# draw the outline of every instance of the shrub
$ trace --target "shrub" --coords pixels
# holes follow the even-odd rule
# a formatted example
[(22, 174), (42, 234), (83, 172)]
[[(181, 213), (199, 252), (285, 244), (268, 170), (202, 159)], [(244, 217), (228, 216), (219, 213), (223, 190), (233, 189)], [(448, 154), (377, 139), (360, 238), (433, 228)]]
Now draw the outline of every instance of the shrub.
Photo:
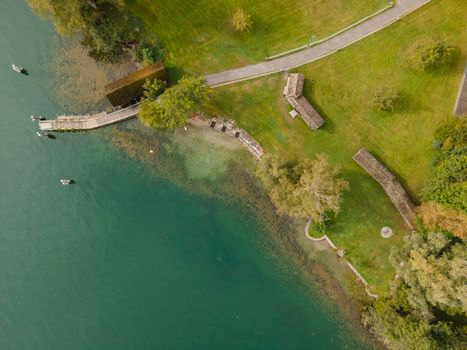
[(232, 18), (232, 25), (235, 31), (241, 32), (242, 33), (250, 31), (253, 23), (250, 15), (246, 14), (242, 8), (237, 8), (234, 12)]
[(431, 230), (441, 230), (449, 232), (461, 238), (467, 237), (467, 215), (463, 212), (452, 209), (446, 208), (439, 204), (432, 202), (421, 203), (423, 204), (416, 208), (416, 214), (427, 228)]
[(433, 201), (456, 210), (467, 212), (467, 120), (451, 117), (442, 124), (437, 130), (435, 136), (438, 141), (441, 145), (436, 155), (435, 168), (434, 176), (428, 180), (421, 192), (422, 198), (426, 201)]
[(391, 252), (390, 261), (396, 271), (396, 277), (393, 282), (389, 295), (378, 298), (372, 305), (368, 306), (363, 319), (365, 325), (371, 327), (381, 341), (391, 350), (416, 349), (420, 350), (449, 349), (465, 349), (464, 317), (467, 304), (465, 297), (465, 288), (467, 256), (465, 241), (438, 233), (429, 233), (425, 235), (415, 233), (406, 236), (404, 246)]
[(144, 90), (144, 98), (151, 100), (153, 100), (157, 98), (167, 87), (167, 83), (164, 81), (160, 80), (156, 78), (156, 79), (152, 80), (147, 78), (143, 86)]
[(155, 63), (158, 61), (162, 60), (163, 56), (163, 51), (161, 46), (158, 42), (154, 41), (143, 41), (134, 47), (131, 53), (133, 60), (142, 63), (145, 67)]
[(377, 90), (373, 98), (373, 104), (374, 108), (380, 111), (393, 112), (400, 107), (400, 96), (398, 92), (393, 88), (385, 86)]
[[(189, 115), (199, 108), (202, 103), (207, 97), (210, 88), (205, 83), (203, 79), (191, 77), (183, 77), (177, 84), (165, 90), (160, 96), (158, 100), (154, 100), (146, 97), (142, 101), (140, 107), (139, 119), (146, 125), (154, 128), (163, 129), (168, 129), (177, 127), (183, 125), (186, 121)], [(157, 81), (152, 84), (150, 83), (145, 87), (155, 88), (159, 90), (160, 86)], [(151, 96), (150, 89), (145, 92)]]
[(433, 201), (447, 206), (457, 210), (467, 211), (467, 155), (455, 156), (457, 155), (450, 155), (441, 161), (436, 167), (434, 177), (427, 182), (422, 191), (422, 196), (424, 200)]
[(429, 71), (451, 63), (454, 57), (455, 52), (455, 48), (447, 44), (446, 41), (433, 37), (428, 37), (417, 41), (413, 44), (409, 51), (407, 59), (410, 66), (415, 69), (423, 71)]
[[(124, 53), (127, 48), (140, 40), (143, 34), (141, 30), (142, 24), (140, 20), (124, 11), (123, 0), (27, 0), (32, 9), (40, 15), (51, 20), (60, 35), (71, 35), (80, 33), (82, 37), (82, 45), (88, 49), (89, 56), (98, 61), (109, 62), (115, 61)], [(139, 61), (146, 65), (157, 59), (156, 53), (160, 50), (142, 46)]]
[(439, 126), (435, 133), (435, 138), (442, 141), (442, 149), (446, 151), (450, 151), (454, 149), (459, 149), (465, 147), (467, 144), (467, 119), (453, 117), (449, 118)]
[(314, 160), (304, 160), (297, 162), (286, 160), (277, 156), (265, 156), (257, 166), (257, 175), (262, 181), (272, 201), (279, 213), (290, 215), (291, 217), (312, 219), (317, 226), (322, 226), (329, 218), (329, 214), (337, 215), (340, 211), (340, 206), (342, 199), (342, 192), (349, 189), (349, 183), (340, 177), (340, 167), (332, 166), (324, 155), (320, 155)]

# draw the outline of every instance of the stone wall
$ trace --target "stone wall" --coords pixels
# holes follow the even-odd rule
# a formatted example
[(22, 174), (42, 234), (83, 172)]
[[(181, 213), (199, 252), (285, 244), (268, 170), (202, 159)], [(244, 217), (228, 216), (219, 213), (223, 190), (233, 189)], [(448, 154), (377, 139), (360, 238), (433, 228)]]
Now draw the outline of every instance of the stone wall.
[(361, 148), (352, 158), (369, 173), (383, 188), (407, 224), (412, 230), (414, 229), (415, 217), (413, 210), (415, 206), (414, 204), (404, 189), (395, 176), (368, 151), (364, 148)]

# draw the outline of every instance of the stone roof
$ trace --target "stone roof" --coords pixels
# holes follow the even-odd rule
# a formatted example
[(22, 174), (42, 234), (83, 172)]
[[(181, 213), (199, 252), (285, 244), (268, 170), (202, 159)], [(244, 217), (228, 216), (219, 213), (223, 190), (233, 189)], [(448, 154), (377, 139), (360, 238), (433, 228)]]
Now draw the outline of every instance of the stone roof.
[(302, 96), (297, 99), (292, 97), (287, 98), (288, 101), (295, 110), (297, 111), (308, 126), (310, 128), (313, 130), (320, 128), (325, 122), (323, 118), (319, 114), (313, 107), (306, 99), (306, 98)]
[(287, 83), (284, 90), (284, 95), (286, 98), (291, 97), (297, 98), (301, 96), (303, 91), (304, 80), (304, 76), (301, 74), (295, 73), (291, 73), (287, 79)]
[(395, 179), (395, 176), (383, 165), (369, 152), (365, 148), (361, 148), (354, 156), (353, 159), (363, 167), (381, 186), (384, 186), (391, 182)]
[(301, 74), (293, 73), (288, 76), (287, 83), (285, 87), (283, 92), (284, 96), (289, 103), (298, 113), (308, 126), (310, 129), (315, 130), (321, 127), (325, 122), (323, 118), (319, 114), (302, 94), (303, 90), (304, 82), (304, 76)]
[(414, 204), (402, 186), (394, 175), (369, 152), (365, 148), (361, 148), (352, 158), (369, 173), (383, 188), (407, 224), (412, 229), (414, 229), (415, 216), (414, 215), (413, 210), (415, 206)]

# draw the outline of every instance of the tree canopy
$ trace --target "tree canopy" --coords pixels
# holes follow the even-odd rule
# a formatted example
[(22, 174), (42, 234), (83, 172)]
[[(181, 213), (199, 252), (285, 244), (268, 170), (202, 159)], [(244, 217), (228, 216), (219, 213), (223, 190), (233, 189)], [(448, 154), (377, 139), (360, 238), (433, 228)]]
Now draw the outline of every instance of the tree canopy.
[(158, 89), (158, 82), (147, 83), (145, 97), (141, 103), (139, 118), (143, 123), (153, 128), (168, 129), (183, 125), (186, 121), (190, 113), (194, 113), (208, 96), (209, 88), (201, 78), (189, 77), (183, 77), (177, 84), (167, 89), (156, 99), (154, 99), (155, 95), (154, 88)]
[(261, 178), (270, 197), (279, 212), (285, 214), (298, 218), (309, 218), (318, 224), (323, 224), (329, 217), (329, 213), (338, 214), (340, 210), (340, 204), (342, 200), (342, 192), (350, 187), (344, 179), (338, 177), (340, 173), (340, 169), (330, 164), (324, 155), (319, 155), (317, 159), (313, 160), (302, 160), (298, 162), (287, 161), (280, 157), (276, 156), (266, 155), (260, 162), (257, 169), (257, 174)]
[(373, 104), (374, 108), (380, 111), (390, 112), (394, 112), (396, 109), (400, 107), (400, 101), (401, 99), (399, 94), (393, 87), (387, 86), (383, 86), (378, 89), (373, 97)]
[(435, 162), (435, 175), (427, 182), (422, 190), (422, 196), (425, 201), (434, 201), (450, 208), (467, 212), (467, 120), (453, 117), (451, 117), (442, 124), (438, 129), (436, 133), (436, 143), (440, 145)]
[(81, 14), (81, 6), (83, 5), (83, 1), (79, 0), (27, 0), (30, 6), (37, 14), (50, 20), (51, 20), (59, 34), (64, 35), (71, 34), (79, 30), (84, 25), (83, 18)]
[(164, 81), (156, 78), (152, 80), (148, 79), (146, 80), (143, 86), (144, 92), (144, 97), (145, 99), (154, 100), (167, 88), (167, 83)]
[(142, 40), (148, 33), (143, 34), (141, 21), (137, 18), (128, 14), (123, 11), (123, 0), (27, 0), (32, 9), (39, 15), (52, 21), (58, 33), (65, 36), (80, 33), (82, 37), (82, 45), (87, 48), (90, 56), (99, 61), (109, 62), (114, 60), (128, 49), (135, 59), (147, 65), (160, 57), (160, 45), (154, 40)]
[(391, 253), (390, 261), (396, 270), (396, 275), (390, 296), (377, 299), (364, 315), (364, 322), (372, 328), (389, 349), (463, 349), (466, 339), (462, 326), (466, 321), (465, 317), (467, 312), (467, 252), (464, 241), (438, 233), (430, 233), (426, 235), (415, 233), (405, 237), (405, 243), (403, 247)]
[(407, 299), (411, 308), (417, 311), (419, 315), (427, 319), (433, 319), (436, 308), (451, 315), (467, 313), (467, 252), (464, 242), (456, 241), (441, 233), (429, 233), (426, 237), (421, 234), (413, 234), (406, 237), (404, 247), (391, 253), (390, 260), (396, 271), (396, 275), (411, 289)]
[(435, 37), (425, 37), (413, 43), (409, 51), (408, 58), (408, 62), (411, 67), (418, 70), (426, 71), (438, 68), (449, 63), (453, 60), (455, 52), (455, 48), (451, 46), (445, 41)]
[(235, 31), (241, 32), (242, 33), (250, 31), (252, 27), (253, 23), (253, 22), (250, 15), (246, 13), (245, 12), (242, 8), (237, 8), (234, 12), (232, 16), (232, 25)]
[(424, 202), (419, 206), (415, 210), (417, 216), (425, 227), (431, 230), (439, 230), (451, 233), (461, 238), (467, 238), (467, 214), (464, 212), (446, 207), (436, 202)]

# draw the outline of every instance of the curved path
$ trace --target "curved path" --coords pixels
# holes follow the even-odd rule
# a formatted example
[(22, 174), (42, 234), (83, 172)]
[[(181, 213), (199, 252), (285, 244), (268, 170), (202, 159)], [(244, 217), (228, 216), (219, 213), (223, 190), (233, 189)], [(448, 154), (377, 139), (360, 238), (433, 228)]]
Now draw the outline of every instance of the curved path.
[[(378, 295), (371, 292), (369, 284), (353, 265), (344, 257), (342, 255), (341, 259), (343, 259), (345, 263), (363, 285), (366, 293), (370, 297), (374, 299), (378, 298)], [(312, 222), (309, 218), (304, 230), (306, 238), (307, 238), (315, 242), (326, 242), (333, 250), (337, 250), (337, 248), (333, 242), (329, 238), (326, 234), (319, 238), (315, 238), (309, 235), (309, 228)]]
[[(275, 59), (264, 62), (205, 76), (207, 84), (214, 87), (230, 84), (291, 69), (319, 59), (331, 54), (382, 29), (429, 2), (432, 0), (398, 0), (395, 6), (371, 18), (364, 22), (336, 35), (329, 39), (313, 47)], [(139, 106), (136, 104), (125, 109), (108, 114), (104, 112), (89, 116), (60, 116), (55, 120), (39, 121), (40, 130), (57, 130), (61, 131), (94, 129), (134, 117), (139, 111)]]
[(396, 5), (390, 9), (346, 31), (341, 33), (322, 43), (308, 49), (279, 58), (264, 62), (222, 72), (208, 75), (205, 77), (208, 84), (212, 87), (221, 86), (270, 74), (291, 69), (322, 58), (370, 35), (384, 28), (432, 0), (398, 0)]

